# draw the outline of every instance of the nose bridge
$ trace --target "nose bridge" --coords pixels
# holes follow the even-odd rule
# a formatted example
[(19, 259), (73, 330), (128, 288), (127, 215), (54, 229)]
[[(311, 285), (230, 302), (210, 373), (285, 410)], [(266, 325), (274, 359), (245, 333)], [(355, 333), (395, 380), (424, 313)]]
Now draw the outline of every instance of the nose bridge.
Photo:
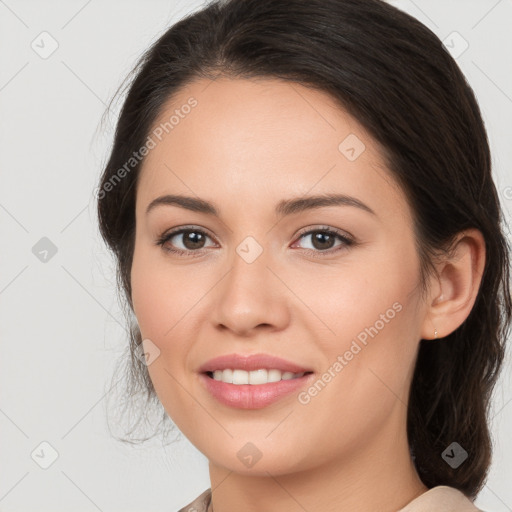
[(269, 252), (269, 246), (258, 241), (254, 235), (248, 235), (234, 248), (231, 256), (228, 260), (229, 270), (225, 276), (216, 296), (216, 323), (221, 324), (239, 333), (248, 331), (259, 325), (264, 324), (282, 328), (287, 318), (284, 290), (278, 290), (280, 284), (268, 267), (272, 265), (272, 256)]

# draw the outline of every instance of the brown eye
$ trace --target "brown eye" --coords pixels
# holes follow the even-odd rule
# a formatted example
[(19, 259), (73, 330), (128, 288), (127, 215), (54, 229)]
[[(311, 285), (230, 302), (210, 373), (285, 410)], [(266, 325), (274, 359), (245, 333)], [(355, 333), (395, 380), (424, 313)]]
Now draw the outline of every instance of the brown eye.
[(319, 231), (312, 233), (312, 244), (316, 249), (323, 250), (332, 248), (335, 241), (335, 237), (331, 235), (324, 232)]
[(201, 232), (188, 230), (182, 232), (177, 235), (175, 235), (171, 238), (182, 235), (182, 241), (185, 248), (191, 250), (203, 248), (205, 240), (205, 237)]
[(169, 233), (162, 235), (156, 243), (161, 246), (165, 250), (169, 252), (181, 254), (196, 252), (198, 252), (206, 247), (205, 243), (207, 239), (211, 239), (211, 237), (202, 230), (194, 228), (183, 229), (175, 230)]
[(346, 249), (355, 243), (354, 240), (331, 228), (327, 228), (327, 227), (303, 232), (300, 236), (300, 240), (311, 239), (310, 247), (301, 246), (315, 255), (324, 255), (321, 253), (331, 254), (340, 250)]

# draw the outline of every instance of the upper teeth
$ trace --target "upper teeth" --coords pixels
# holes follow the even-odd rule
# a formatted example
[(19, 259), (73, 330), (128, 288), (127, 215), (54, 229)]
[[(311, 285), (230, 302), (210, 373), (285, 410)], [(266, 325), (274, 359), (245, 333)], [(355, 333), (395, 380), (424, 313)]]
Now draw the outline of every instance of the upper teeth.
[(237, 369), (225, 369), (223, 370), (217, 370), (213, 372), (213, 377), (215, 380), (238, 385), (247, 384), (255, 384), (253, 385), (263, 384), (302, 377), (304, 373), (281, 372), (280, 370), (274, 369), (260, 369), (253, 371), (248, 371)]

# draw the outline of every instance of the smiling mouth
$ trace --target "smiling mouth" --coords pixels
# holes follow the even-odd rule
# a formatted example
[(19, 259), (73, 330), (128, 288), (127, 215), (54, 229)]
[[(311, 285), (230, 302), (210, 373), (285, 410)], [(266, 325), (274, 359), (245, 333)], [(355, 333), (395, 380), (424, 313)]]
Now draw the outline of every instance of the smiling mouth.
[(259, 385), (277, 382), (284, 380), (292, 380), (314, 373), (310, 371), (298, 373), (286, 372), (276, 369), (260, 369), (251, 371), (247, 371), (239, 369), (225, 369), (223, 370), (218, 370), (205, 372), (205, 374), (212, 379), (218, 381), (228, 384), (241, 385)]

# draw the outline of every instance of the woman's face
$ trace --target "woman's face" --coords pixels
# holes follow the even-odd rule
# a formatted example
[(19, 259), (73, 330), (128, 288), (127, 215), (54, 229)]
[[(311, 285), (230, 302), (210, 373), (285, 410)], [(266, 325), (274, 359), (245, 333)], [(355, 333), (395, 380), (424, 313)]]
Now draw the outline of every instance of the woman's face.
[[(325, 93), (277, 80), (221, 79), (196, 81), (176, 95), (156, 122), (138, 186), (136, 204), (136, 239), (131, 277), (135, 312), (149, 357), (148, 369), (159, 399), (178, 428), (213, 463), (239, 473), (284, 474), (354, 457), (368, 447), (391, 442), (405, 433), (407, 397), (419, 340), (433, 332), (420, 296), (418, 255), (415, 248), (411, 213), (403, 194), (390, 177), (375, 141)], [(279, 357), (308, 374), (279, 382), (256, 384), (284, 376), (277, 372), (246, 372), (243, 361), (213, 362), (217, 377), (228, 380), (233, 369), (236, 383), (219, 382), (201, 371), (209, 361), (220, 356), (255, 354)], [(287, 370), (281, 361), (256, 361), (252, 369)], [(188, 197), (181, 204), (168, 200), (147, 208), (155, 199), (168, 195)], [(344, 201), (313, 201), (316, 196), (344, 196)], [(162, 236), (186, 228), (190, 231), (169, 236), (162, 246), (157, 243)]]

